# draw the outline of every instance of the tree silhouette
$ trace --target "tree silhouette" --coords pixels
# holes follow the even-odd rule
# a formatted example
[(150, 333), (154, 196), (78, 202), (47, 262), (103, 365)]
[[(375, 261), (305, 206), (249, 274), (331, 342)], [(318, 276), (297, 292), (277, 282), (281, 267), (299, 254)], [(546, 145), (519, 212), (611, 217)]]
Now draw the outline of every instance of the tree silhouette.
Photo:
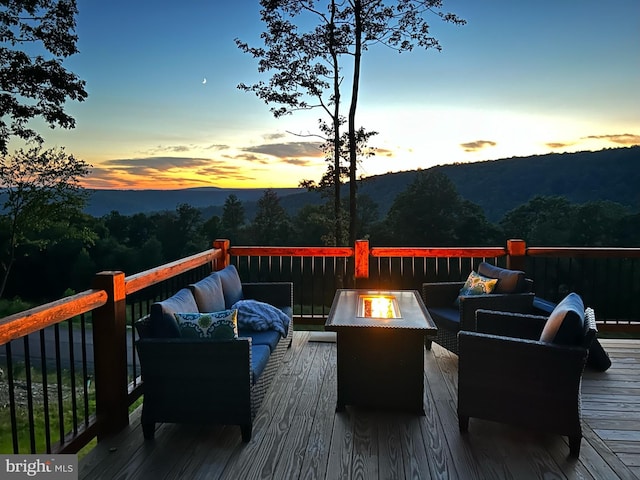
[[(338, 241), (342, 238), (340, 217), (341, 201), (341, 169), (340, 165), (341, 137), (340, 127), (345, 121), (340, 112), (341, 100), (341, 89), (340, 57), (347, 42), (348, 28), (340, 23), (343, 12), (340, 8), (341, 2), (330, 0), (326, 3), (326, 9), (319, 8), (323, 2), (292, 0), (261, 0), (261, 18), (267, 29), (262, 35), (264, 48), (251, 47), (237, 38), (236, 43), (241, 50), (259, 59), (259, 73), (273, 72), (267, 84), (261, 81), (251, 85), (239, 84), (238, 88), (255, 94), (266, 103), (274, 105), (270, 110), (276, 118), (301, 110), (321, 108), (329, 118), (329, 122), (320, 121), (321, 139), (334, 147), (325, 151), (331, 153), (333, 165), (329, 170), (332, 174), (327, 183), (333, 187), (334, 223), (334, 236)], [(310, 16), (316, 23), (311, 22), (308, 30), (301, 30), (306, 21), (298, 25), (291, 19)]]
[[(0, 220), (5, 236), (1, 239), (0, 262), (2, 277), (0, 281), (0, 297), (2, 297), (20, 245), (29, 243), (41, 248), (67, 237), (75, 236), (91, 241), (95, 234), (87, 229), (76, 230), (71, 220), (81, 212), (85, 204), (87, 192), (80, 187), (79, 180), (89, 172), (89, 164), (68, 154), (62, 149), (52, 149), (44, 151), (39, 146), (26, 150), (19, 150), (11, 157), (0, 157), (0, 185), (6, 195)], [(63, 228), (57, 228), (57, 236), (43, 236), (41, 233), (61, 224)]]
[(234, 194), (230, 194), (225, 201), (223, 208), (221, 223), (224, 234), (228, 236), (229, 240), (235, 243), (238, 239), (239, 232), (245, 221), (245, 212), (241, 201)]
[(43, 137), (28, 124), (31, 119), (41, 116), (51, 127), (74, 128), (75, 120), (63, 110), (68, 99), (80, 101), (86, 99), (85, 82), (63, 67), (63, 60), (77, 52), (75, 30), (76, 0), (17, 0), (3, 3), (0, 7), (0, 118), (0, 153), (6, 154), (9, 137), (16, 136), (24, 140), (42, 142)]
[[(433, 15), (445, 22), (461, 25), (466, 22), (453, 14), (442, 12), (442, 0), (397, 0), (393, 1), (371, 0), (261, 0), (261, 16), (268, 29), (261, 35), (266, 48), (251, 48), (244, 43), (236, 41), (242, 50), (260, 59), (259, 72), (275, 71), (269, 83), (260, 82), (252, 86), (240, 85), (243, 90), (252, 91), (268, 103), (276, 103), (284, 106), (271, 108), (274, 115), (279, 116), (300, 109), (313, 108), (310, 99), (316, 99), (331, 117), (334, 162), (332, 171), (334, 175), (336, 224), (338, 229), (340, 166), (341, 137), (339, 127), (343, 120), (339, 114), (343, 88), (348, 89), (350, 97), (347, 121), (347, 135), (349, 174), (349, 244), (354, 245), (357, 233), (357, 177), (358, 155), (362, 139), (357, 137), (365, 130), (357, 126), (356, 118), (361, 78), (361, 64), (364, 53), (375, 45), (384, 45), (400, 52), (412, 51), (413, 47), (442, 49), (440, 44), (430, 33), (427, 17)], [(343, 86), (340, 70), (343, 58), (350, 58), (351, 82)], [(326, 90), (330, 92), (329, 102), (322, 99)], [(301, 26), (308, 27), (308, 33), (298, 33)]]

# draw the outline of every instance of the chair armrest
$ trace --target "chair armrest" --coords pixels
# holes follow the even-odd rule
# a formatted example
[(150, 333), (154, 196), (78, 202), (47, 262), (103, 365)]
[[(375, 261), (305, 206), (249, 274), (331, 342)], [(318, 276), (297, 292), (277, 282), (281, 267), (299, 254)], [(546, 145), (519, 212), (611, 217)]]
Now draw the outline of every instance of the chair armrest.
[(270, 304), (277, 307), (293, 307), (293, 282), (252, 282), (252, 283), (242, 283), (243, 294), (245, 298), (259, 301)]
[(534, 295), (533, 293), (522, 293), (520, 294), (495, 294), (464, 296), (460, 296), (460, 330), (475, 330), (476, 323), (475, 314), (478, 309), (492, 310), (497, 311), (526, 313), (531, 312)]
[(535, 390), (537, 395), (546, 393), (540, 389), (548, 389), (550, 393), (557, 389), (570, 390), (578, 388), (581, 376), (587, 357), (587, 349), (576, 346), (559, 345), (533, 340), (512, 338), (475, 332), (461, 331), (458, 336), (459, 346), (459, 381), (485, 382), (485, 387), (491, 388), (491, 383), (495, 381), (496, 397), (509, 384), (510, 390), (515, 385), (519, 385), (521, 389)]
[(438, 282), (434, 283), (422, 283), (422, 296), (426, 307), (444, 307), (453, 306), (454, 302), (465, 282)]
[(476, 311), (476, 328), (473, 330), (482, 333), (523, 339), (538, 340), (548, 317), (535, 315), (510, 312), (493, 311), (480, 309)]

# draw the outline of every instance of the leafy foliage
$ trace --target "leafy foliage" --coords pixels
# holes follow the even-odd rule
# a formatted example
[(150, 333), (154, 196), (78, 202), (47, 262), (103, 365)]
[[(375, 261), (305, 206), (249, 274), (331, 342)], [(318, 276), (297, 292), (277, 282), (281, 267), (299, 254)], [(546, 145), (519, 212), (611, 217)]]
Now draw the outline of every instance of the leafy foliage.
[(84, 161), (67, 154), (63, 149), (52, 149), (43, 151), (41, 147), (34, 147), (28, 150), (19, 150), (11, 157), (1, 157), (0, 162), (0, 186), (4, 190), (5, 196), (0, 222), (4, 226), (0, 254), (0, 264), (2, 268), (2, 279), (0, 285), (0, 297), (2, 296), (10, 272), (16, 257), (16, 249), (23, 244), (40, 250), (50, 244), (69, 238), (79, 239), (89, 244), (94, 241), (95, 233), (74, 220), (80, 215), (86, 201), (86, 192), (80, 188), (79, 179), (88, 173), (89, 167)]
[(64, 111), (66, 100), (83, 101), (87, 96), (85, 83), (63, 66), (63, 60), (76, 53), (75, 16), (77, 12), (76, 0), (17, 0), (1, 3), (0, 11), (0, 153), (6, 154), (8, 142), (11, 136), (16, 136), (24, 140), (42, 142), (42, 136), (28, 124), (30, 120), (37, 117), (44, 119), (50, 127), (74, 128), (75, 120)]

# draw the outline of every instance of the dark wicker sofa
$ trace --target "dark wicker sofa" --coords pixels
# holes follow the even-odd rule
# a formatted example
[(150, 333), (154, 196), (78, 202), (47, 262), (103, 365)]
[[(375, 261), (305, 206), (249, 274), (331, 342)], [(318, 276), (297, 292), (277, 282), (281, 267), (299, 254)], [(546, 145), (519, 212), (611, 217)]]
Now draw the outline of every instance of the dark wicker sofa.
[[(154, 438), (156, 423), (185, 423), (239, 425), (244, 443), (251, 439), (254, 418), (292, 340), (293, 332), (292, 314), (293, 286), (290, 282), (240, 284), (235, 267), (228, 267), (195, 284), (181, 290), (167, 300), (152, 305), (151, 314), (135, 323), (139, 337), (136, 346), (142, 370), (143, 392), (142, 428), (145, 439)], [(194, 338), (181, 338), (171, 322), (173, 314), (183, 312), (210, 312), (220, 308), (228, 308), (238, 300), (238, 294), (244, 299), (258, 300), (277, 307), (288, 315), (290, 320), (286, 336), (272, 330), (262, 331), (240, 328), (237, 339), (217, 340)], [(223, 293), (220, 288), (229, 290)]]

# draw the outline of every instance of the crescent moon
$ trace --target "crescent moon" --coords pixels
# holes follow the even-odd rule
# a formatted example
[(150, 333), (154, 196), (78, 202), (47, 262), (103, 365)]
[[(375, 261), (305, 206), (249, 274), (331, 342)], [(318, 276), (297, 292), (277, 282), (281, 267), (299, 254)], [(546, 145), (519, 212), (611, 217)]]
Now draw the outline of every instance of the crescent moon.
[(207, 83), (207, 79), (205, 77), (202, 82), (202, 84), (206, 84)]

